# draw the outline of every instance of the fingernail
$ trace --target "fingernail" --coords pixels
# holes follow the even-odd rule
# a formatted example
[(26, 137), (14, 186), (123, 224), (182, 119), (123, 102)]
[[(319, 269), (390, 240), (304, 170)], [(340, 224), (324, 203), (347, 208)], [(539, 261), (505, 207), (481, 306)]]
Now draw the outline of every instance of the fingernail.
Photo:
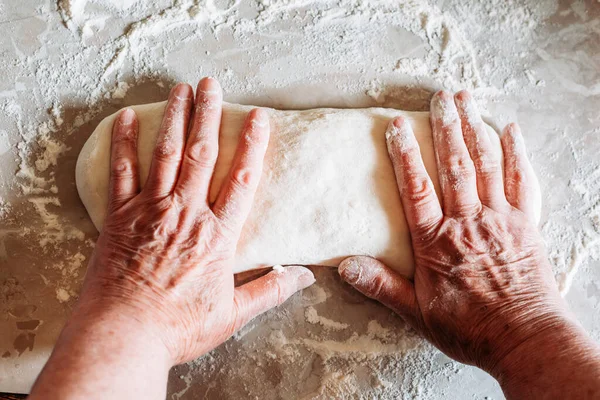
[(391, 144), (394, 143), (398, 146), (401, 151), (416, 147), (419, 147), (409, 122), (401, 116), (391, 121), (386, 132), (386, 139), (389, 150)]
[(505, 132), (504, 134), (508, 135), (511, 139), (513, 146), (513, 151), (520, 152), (525, 152), (525, 142), (520, 129), (519, 125), (515, 123), (511, 123), (505, 128)]
[(445, 125), (449, 125), (455, 122), (458, 118), (458, 114), (454, 102), (452, 98), (447, 92), (443, 91), (438, 91), (433, 97), (431, 103), (431, 117), (435, 120), (441, 121)]
[(273, 266), (273, 271), (280, 274), (294, 274), (296, 279), (296, 290), (300, 290), (305, 288), (311, 285), (316, 282), (316, 280), (312, 271), (304, 266), (294, 265), (284, 267), (280, 265)]
[(400, 117), (393, 119), (388, 125), (386, 132), (386, 141), (390, 141), (395, 138), (399, 135), (402, 128), (403, 119)]
[(206, 77), (201, 80), (198, 90), (206, 94), (219, 94), (221, 93), (220, 86), (217, 80), (211, 77)]
[(133, 123), (135, 118), (135, 113), (131, 108), (127, 108), (122, 111), (122, 112), (119, 119), (121, 124), (124, 125), (129, 125)]
[(473, 102), (472, 101), (472, 97), (470, 93), (466, 90), (462, 90), (457, 93), (456, 93), (454, 97), (456, 102), (463, 103)]
[(191, 100), (190, 91), (189, 85), (182, 83), (178, 83), (174, 88), (172, 92), (173, 96), (180, 100)]
[(303, 267), (299, 267), (300, 271), (297, 280), (299, 289), (300, 288), (305, 288), (309, 286), (310, 286), (316, 282), (316, 280), (312, 271), (307, 268)]
[(343, 261), (338, 267), (338, 271), (343, 280), (350, 284), (354, 284), (358, 282), (360, 278), (361, 272), (361, 266), (355, 259), (351, 258)]
[(443, 115), (448, 103), (445, 92), (439, 91), (432, 97), (431, 104), (431, 111), (432, 117), (440, 117)]

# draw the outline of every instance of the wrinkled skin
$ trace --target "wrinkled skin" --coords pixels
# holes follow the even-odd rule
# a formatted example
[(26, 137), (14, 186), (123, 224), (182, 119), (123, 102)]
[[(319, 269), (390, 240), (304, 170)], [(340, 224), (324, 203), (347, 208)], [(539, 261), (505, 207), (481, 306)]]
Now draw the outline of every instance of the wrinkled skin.
[(217, 346), (255, 316), (285, 301), (290, 295), (315, 281), (310, 271), (300, 267), (289, 268), (285, 273), (274, 272), (259, 280), (235, 289), (232, 268), (236, 245), (262, 172), (262, 163), (269, 139), (269, 123), (267, 114), (258, 108), (250, 112), (243, 131), (229, 179), (223, 186), (214, 205), (208, 202), (209, 187), (217, 156), (222, 97), (218, 83), (210, 78), (200, 82), (195, 101), (190, 85), (180, 84), (172, 90), (161, 127), (148, 179), (143, 189), (139, 190), (136, 146), (138, 125), (132, 110), (123, 111), (114, 125), (112, 148), (110, 199), (109, 211), (87, 274), (81, 303), (94, 302), (117, 304), (139, 320), (162, 340), (176, 363), (192, 360)]
[[(258, 109), (249, 114), (229, 177), (214, 204), (209, 204), (208, 191), (216, 159), (222, 95), (217, 82), (206, 78), (199, 85), (194, 102), (190, 86), (178, 84), (171, 92), (147, 183), (140, 191), (137, 169), (137, 121), (131, 109), (121, 113), (114, 125), (111, 154), (110, 209), (87, 273), (80, 299), (50, 358), (32, 389), (30, 399), (40, 399), (165, 398), (169, 368), (178, 363), (195, 358), (218, 345), (253, 317), (285, 301), (293, 293), (315, 282), (311, 271), (301, 267), (287, 267), (285, 272), (274, 272), (235, 288), (231, 260), (259, 178), (268, 139), (268, 118)], [(512, 124), (503, 132), (504, 180), (500, 161), (494, 157), (480, 117), (467, 92), (459, 93), (455, 99), (441, 91), (432, 100), (432, 125), (442, 192), (441, 205), (427, 176), (411, 126), (402, 117), (391, 122), (388, 132), (388, 146), (413, 243), (415, 259), (415, 281), (408, 280), (371, 257), (351, 257), (340, 264), (339, 271), (343, 279), (368, 296), (386, 304), (449, 356), (466, 363), (478, 365), (498, 379), (508, 399), (600, 397), (600, 349), (571, 317), (556, 288), (531, 206), (537, 190), (518, 127)]]
[(269, 141), (269, 121), (265, 110), (253, 109), (247, 117), (229, 175), (221, 188), (214, 204), (209, 203), (209, 189), (217, 158), (222, 106), (222, 89), (214, 79), (206, 78), (199, 83), (195, 98), (189, 84), (179, 84), (171, 90), (160, 129), (147, 180), (141, 189), (137, 157), (138, 123), (134, 110), (124, 110), (117, 116), (112, 132), (108, 213), (88, 268), (79, 300), (57, 341), (51, 356), (32, 388), (30, 399), (70, 399), (133, 398), (154, 399), (165, 398), (169, 371), (172, 366), (201, 356), (220, 344), (254, 317), (282, 303), (294, 293), (315, 282), (311, 270), (299, 266), (273, 271), (235, 288), (232, 268), (235, 249), (261, 175), (263, 159)]
[(168, 350), (174, 364), (194, 359), (219, 345), (256, 315), (280, 304), (298, 290), (315, 282), (312, 274), (307, 268), (291, 267), (283, 273), (273, 272), (251, 283), (235, 288), (232, 268), (236, 245), (261, 175), (263, 158), (269, 141), (269, 122), (267, 113), (257, 108), (250, 112), (244, 127), (229, 178), (223, 186), (214, 204), (208, 204), (209, 188), (217, 157), (222, 98), (220, 86), (215, 80), (208, 78), (200, 81), (195, 100), (193, 90), (189, 85), (179, 84), (171, 91), (145, 186), (140, 190), (137, 155), (138, 120), (133, 110), (124, 110), (115, 121), (112, 135), (109, 210), (88, 269), (77, 310), (83, 309), (92, 314), (99, 310), (111, 310), (132, 320), (161, 341)]
[(541, 332), (563, 326), (570, 316), (557, 288), (540, 234), (536, 228), (534, 202), (539, 193), (518, 126), (512, 123), (504, 131), (501, 139), (504, 155), (504, 165), (494, 151), (484, 124), (468, 92), (460, 92), (454, 98), (446, 92), (438, 92), (432, 100), (431, 119), (436, 158), (442, 195), (439, 201), (424, 167), (417, 142), (408, 121), (401, 117), (391, 122), (387, 134), (388, 148), (394, 167), (405, 214), (411, 233), (415, 264), (414, 281), (409, 281), (376, 260), (366, 257), (355, 257), (344, 260), (339, 268), (342, 278), (370, 297), (378, 300), (390, 307), (446, 354), (461, 362), (479, 366), (488, 371), (494, 371), (497, 365), (520, 345)]

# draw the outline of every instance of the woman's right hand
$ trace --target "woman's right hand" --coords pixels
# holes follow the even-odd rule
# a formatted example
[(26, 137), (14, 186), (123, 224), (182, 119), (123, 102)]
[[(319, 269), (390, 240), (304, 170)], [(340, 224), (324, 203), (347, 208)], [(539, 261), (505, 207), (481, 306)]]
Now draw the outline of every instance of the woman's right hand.
[(432, 97), (431, 120), (437, 165), (442, 194), (440, 203), (422, 161), (418, 144), (407, 120), (398, 117), (390, 124), (387, 135), (388, 149), (394, 168), (405, 214), (411, 234), (415, 261), (414, 283), (399, 275), (375, 259), (364, 257), (353, 257), (345, 260), (338, 266), (341, 277), (367, 296), (378, 300), (398, 313), (414, 328), (450, 357), (464, 363), (476, 365), (500, 378), (528, 368), (524, 363), (535, 362), (535, 357), (521, 357), (523, 349), (550, 346), (542, 350), (561, 354), (564, 339), (572, 338), (574, 347), (589, 346), (590, 340), (570, 314), (558, 290), (540, 233), (536, 227), (533, 203), (539, 187), (526, 154), (523, 138), (517, 125), (512, 123), (505, 130), (501, 139), (504, 155), (504, 165), (494, 152), (484, 124), (470, 95), (462, 91), (454, 97), (444, 91)]

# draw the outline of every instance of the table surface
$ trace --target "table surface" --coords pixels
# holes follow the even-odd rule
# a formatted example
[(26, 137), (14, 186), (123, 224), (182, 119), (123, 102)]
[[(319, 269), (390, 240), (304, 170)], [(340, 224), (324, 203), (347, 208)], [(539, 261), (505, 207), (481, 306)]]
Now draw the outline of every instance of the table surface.
[[(342, 0), (264, 1), (105, 1), (70, 0), (61, 2), (28, 0), (0, 4), (0, 160), (0, 392), (27, 392), (45, 361), (76, 299), (96, 235), (74, 187), (74, 162), (85, 140), (101, 119), (125, 105), (163, 100), (174, 81), (194, 82), (208, 74), (221, 80), (228, 101), (284, 108), (383, 106), (425, 111), (434, 90), (471, 88), (493, 127), (500, 128), (511, 120), (520, 122), (545, 196), (542, 229), (557, 278), (573, 311), (596, 339), (600, 338), (599, 289), (600, 175), (598, 165), (600, 113), (600, 4), (596, 0), (550, 1), (524, 0), (473, 2), (465, 0), (360, 2)], [(366, 299), (339, 281), (335, 270), (314, 267), (318, 283), (253, 322), (211, 354), (171, 370), (168, 398), (256, 398), (267, 399), (364, 397), (369, 398), (503, 398), (497, 383), (483, 372), (448, 359), (421, 340), (388, 310)]]

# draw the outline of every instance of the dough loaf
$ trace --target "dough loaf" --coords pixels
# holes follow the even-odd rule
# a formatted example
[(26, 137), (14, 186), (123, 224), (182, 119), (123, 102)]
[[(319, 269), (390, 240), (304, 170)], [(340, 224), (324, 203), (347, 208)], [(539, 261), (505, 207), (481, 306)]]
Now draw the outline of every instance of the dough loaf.
[[(290, 264), (335, 266), (344, 258), (351, 255), (369, 255), (378, 258), (407, 277), (412, 277), (414, 269), (409, 232), (404, 217), (393, 171), (386, 149), (385, 132), (390, 119), (402, 115), (411, 122), (420, 146), (425, 165), (439, 194), (439, 189), (428, 114), (380, 108), (364, 109), (316, 109), (301, 111), (285, 111), (268, 109), (272, 130), (263, 173), (251, 213), (245, 225), (237, 250), (234, 271), (240, 272), (265, 266)], [(111, 132), (116, 113), (102, 121), (85, 144), (77, 162), (76, 177), (79, 194), (95, 226), (100, 230), (107, 210)], [(231, 165), (243, 122), (251, 106), (224, 103), (218, 160), (210, 192), (211, 202), (215, 199)], [(139, 118), (139, 164), (142, 186), (146, 180), (154, 146), (166, 102), (133, 106)], [(498, 135), (488, 126), (490, 136), (497, 151), (501, 151)]]

